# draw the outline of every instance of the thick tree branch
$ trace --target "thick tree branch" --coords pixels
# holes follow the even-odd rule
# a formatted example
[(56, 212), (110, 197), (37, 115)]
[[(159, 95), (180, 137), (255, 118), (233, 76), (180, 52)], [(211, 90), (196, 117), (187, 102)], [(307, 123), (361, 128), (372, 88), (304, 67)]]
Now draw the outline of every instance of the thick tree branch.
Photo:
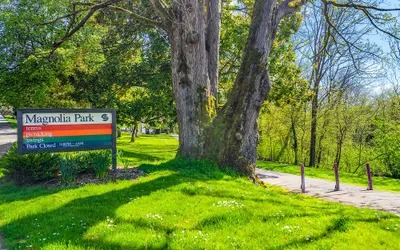
[[(124, 0), (107, 0), (109, 1), (102, 2), (95, 4), (90, 5), (89, 3), (83, 3), (83, 5), (89, 5), (89, 7), (81, 10), (76, 11), (74, 11), (78, 13), (71, 13), (63, 17), (62, 17), (52, 21), (55, 21), (49, 23), (53, 23), (59, 20), (68, 17), (72, 17), (73, 21), (75, 21), (75, 16), (79, 13), (84, 11), (85, 10), (89, 10), (89, 11), (83, 18), (75, 27), (71, 29), (71, 24), (65, 36), (59, 40), (53, 43), (53, 48), (52, 53), (63, 43), (66, 41), (80, 29), (84, 26), (86, 22), (90, 19), (97, 10), (107, 7), (110, 5), (123, 1)], [(82, 3), (74, 3), (73, 6), (80, 5), (82, 5)]]
[(71, 17), (73, 17), (82, 12), (87, 11), (91, 9), (90, 7), (81, 9), (77, 10), (74, 10), (70, 13), (60, 17), (54, 18), (56, 19), (40, 24), (43, 25), (53, 24), (60, 20)]
[(67, 40), (81, 28), (83, 27), (85, 23), (89, 20), (91, 16), (95, 13), (96, 9), (94, 9), (92, 8), (80, 22), (72, 29), (61, 39), (53, 43), (53, 52), (63, 43)]
[(280, 4), (278, 8), (277, 15), (277, 22), (278, 22), (283, 18), (286, 16), (295, 12), (302, 6), (308, 2), (310, 0), (286, 0)]
[(163, 23), (159, 22), (156, 21), (145, 17), (135, 13), (129, 10), (118, 6), (110, 5), (109, 8), (124, 12), (128, 13), (129, 14), (134, 18), (140, 22), (141, 22), (148, 25), (156, 27), (164, 28)]
[(169, 27), (169, 23), (170, 23), (172, 19), (168, 12), (168, 7), (164, 4), (166, 3), (161, 3), (160, 0), (150, 0), (151, 5), (154, 10), (164, 23), (165, 27)]

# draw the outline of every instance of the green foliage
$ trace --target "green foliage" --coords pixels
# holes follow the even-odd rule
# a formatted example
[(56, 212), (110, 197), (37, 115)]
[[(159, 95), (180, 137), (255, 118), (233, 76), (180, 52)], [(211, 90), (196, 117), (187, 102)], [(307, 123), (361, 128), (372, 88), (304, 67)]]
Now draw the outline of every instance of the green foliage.
[(17, 146), (18, 145), (14, 144), (7, 154), (1, 158), (0, 167), (5, 169), (5, 176), (16, 182), (18, 185), (34, 183), (51, 179), (57, 176), (59, 169), (59, 165), (60, 159), (59, 155), (44, 152), (40, 153), (21, 155), (17, 154)]
[[(271, 81), (273, 84), (268, 100), (277, 103), (295, 103), (310, 99), (313, 95), (308, 89), (308, 83), (302, 77), (300, 67), (296, 65), (296, 58), (291, 39), (291, 36), (299, 29), (303, 16), (299, 14), (295, 14), (287, 17), (279, 24), (277, 36), (273, 44), (271, 54), (269, 60), (269, 68)], [(219, 105), (224, 104), (231, 89), (241, 64), (241, 60), (250, 26), (252, 7), (255, 1), (249, 1), (224, 1), (222, 5), (223, 13), (221, 28), (220, 59), (219, 72), (220, 76), (219, 89)]]
[(95, 174), (97, 178), (103, 178), (107, 176), (111, 162), (111, 155), (109, 151), (100, 151), (94, 155), (91, 155), (90, 158), (90, 163), (92, 164)]
[(75, 181), (77, 174), (77, 170), (80, 165), (79, 166), (79, 161), (77, 161), (75, 157), (68, 155), (66, 155), (60, 162), (60, 171), (62, 180), (67, 183)]

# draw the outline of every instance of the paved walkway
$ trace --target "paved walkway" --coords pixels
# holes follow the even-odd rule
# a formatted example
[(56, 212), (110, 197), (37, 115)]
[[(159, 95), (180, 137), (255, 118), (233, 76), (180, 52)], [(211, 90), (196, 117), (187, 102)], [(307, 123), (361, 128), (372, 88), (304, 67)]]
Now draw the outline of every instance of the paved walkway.
[(0, 157), (1, 157), (5, 154), (15, 141), (17, 141), (17, 134), (15, 130), (10, 126), (5, 118), (1, 115), (0, 116)]
[[(382, 191), (368, 190), (364, 187), (346, 184), (340, 184), (340, 191), (333, 191), (336, 183), (329, 181), (312, 178), (306, 178), (305, 182), (306, 184), (306, 195), (316, 197), (330, 201), (339, 202), (345, 204), (353, 205), (357, 207), (366, 207), (380, 210), (384, 210), (396, 214), (400, 217), (400, 194), (396, 193)], [(300, 176), (260, 169), (256, 169), (257, 174), (262, 181), (269, 184), (283, 187), (292, 192), (301, 192), (300, 186), (301, 182)]]

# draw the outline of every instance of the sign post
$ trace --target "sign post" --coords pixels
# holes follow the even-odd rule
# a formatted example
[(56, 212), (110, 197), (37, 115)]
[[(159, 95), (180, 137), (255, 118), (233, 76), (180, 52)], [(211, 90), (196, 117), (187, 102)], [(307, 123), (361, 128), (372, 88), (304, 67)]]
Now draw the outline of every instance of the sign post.
[(336, 162), (334, 165), (334, 170), (336, 183), (335, 188), (335, 189), (333, 190), (338, 191), (340, 190), (339, 181), (338, 165)]
[(18, 129), (18, 154), (25, 154), (41, 152), (65, 152), (104, 149), (112, 149), (112, 167), (116, 170), (116, 111), (113, 109), (19, 109), (17, 113)]
[(372, 177), (370, 168), (370, 164), (368, 162), (366, 165), (366, 169), (368, 180), (368, 190), (373, 190), (372, 181)]
[(305, 187), (305, 177), (304, 164), (300, 164), (301, 172), (301, 187), (302, 193), (305, 193), (306, 192)]

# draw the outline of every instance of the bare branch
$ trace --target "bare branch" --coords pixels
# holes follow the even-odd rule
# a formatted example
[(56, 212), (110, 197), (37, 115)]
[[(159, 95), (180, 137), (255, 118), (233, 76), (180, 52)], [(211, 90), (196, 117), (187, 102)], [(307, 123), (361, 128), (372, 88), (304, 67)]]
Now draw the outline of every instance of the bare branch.
[[(326, 21), (328, 24), (339, 36), (347, 45), (348, 46), (350, 55), (354, 62), (354, 57), (352, 52), (351, 49), (352, 47), (356, 49), (361, 52), (363, 52), (375, 57), (376, 55), (368, 51), (366, 51), (361, 48), (354, 43), (345, 38), (343, 35), (332, 22), (328, 14), (327, 7), (328, 4), (323, 0), (322, 2), (324, 3), (324, 11), (323, 11)], [(334, 42), (337, 43), (335, 36), (333, 35), (332, 37), (334, 38)]]
[(371, 24), (378, 30), (383, 33), (384, 33), (397, 40), (400, 40), (400, 37), (394, 34), (379, 27), (373, 20), (377, 21), (381, 19), (373, 15), (369, 10), (374, 10), (382, 12), (389, 12), (400, 11), (400, 8), (388, 8), (390, 9), (385, 8), (381, 8), (374, 6), (363, 5), (351, 3), (338, 3), (330, 1), (324, 0), (321, 1), (326, 5), (332, 5), (337, 7), (346, 8), (351, 8), (362, 11), (368, 19)]
[(378, 30), (381, 31), (381, 32), (386, 34), (397, 40), (400, 40), (400, 37), (395, 35), (394, 34), (382, 29), (383, 28), (378, 27), (376, 23), (372, 20), (371, 15), (368, 11), (369, 10), (363, 9), (361, 9), (365, 14), (369, 20), (372, 25)]
[(330, 1), (322, 0), (324, 3), (332, 5), (338, 7), (350, 8), (361, 9), (369, 9), (384, 12), (389, 12), (400, 11), (400, 8), (381, 8), (374, 6), (365, 5), (350, 3), (339, 3)]

